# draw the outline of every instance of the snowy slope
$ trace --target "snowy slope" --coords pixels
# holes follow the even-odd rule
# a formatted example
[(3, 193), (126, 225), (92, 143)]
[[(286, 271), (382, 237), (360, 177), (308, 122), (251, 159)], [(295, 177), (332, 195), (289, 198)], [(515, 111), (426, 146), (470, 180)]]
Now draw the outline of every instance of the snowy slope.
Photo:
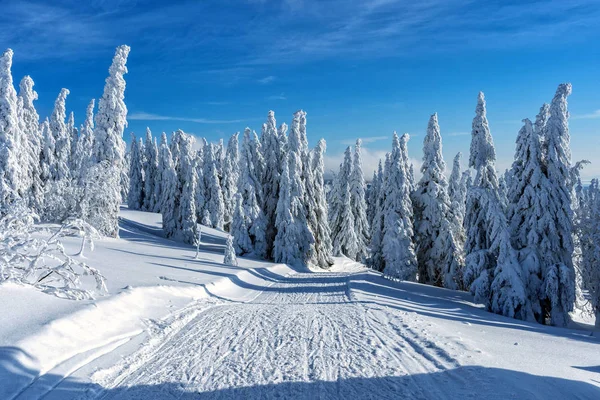
[[(201, 253), (198, 259), (194, 258), (196, 251), (194, 247), (171, 241), (160, 237), (160, 215), (124, 209), (121, 214), (120, 239), (104, 239), (97, 241), (93, 252), (86, 251), (86, 262), (106, 275), (109, 294), (94, 301), (76, 301), (61, 299), (39, 292), (31, 288), (9, 284), (0, 285), (0, 304), (11, 306), (2, 308), (0, 322), (0, 399), (10, 398), (43, 374), (51, 374), (57, 367), (62, 375), (69, 375), (92, 360), (127, 344), (133, 350), (137, 342), (143, 341), (154, 321), (159, 321), (195, 301), (210, 297), (210, 292), (215, 286), (231, 287), (240, 274), (249, 274), (249, 268), (258, 277), (270, 270), (285, 274), (292, 272), (287, 266), (243, 259), (238, 267), (223, 265), (224, 233), (203, 226)], [(244, 300), (256, 295), (250, 290), (242, 290), (237, 287), (229, 291), (235, 300)], [(68, 253), (76, 253), (81, 242), (74, 238), (64, 241)], [(106, 356), (108, 365), (115, 361)]]
[(292, 271), (289, 267), (242, 259), (240, 268), (225, 267), (221, 262), (222, 233), (212, 231), (205, 238), (199, 261), (193, 260), (194, 249), (158, 237), (158, 215), (123, 210), (121, 240), (100, 240), (94, 253), (88, 254), (90, 263), (107, 275), (111, 295), (92, 304), (57, 299), (22, 288), (0, 286), (0, 304), (6, 304), (12, 295), (19, 306), (10, 311), (12, 320), (19, 320), (17, 328), (0, 328), (3, 332), (0, 354), (0, 398), (34, 399), (105, 398), (109, 399), (318, 398), (396, 398), (451, 399), (459, 398), (526, 399), (600, 399), (600, 341), (590, 331), (547, 327), (509, 319), (482, 310), (468, 294), (416, 284), (392, 282), (346, 259), (338, 259), (330, 272)]

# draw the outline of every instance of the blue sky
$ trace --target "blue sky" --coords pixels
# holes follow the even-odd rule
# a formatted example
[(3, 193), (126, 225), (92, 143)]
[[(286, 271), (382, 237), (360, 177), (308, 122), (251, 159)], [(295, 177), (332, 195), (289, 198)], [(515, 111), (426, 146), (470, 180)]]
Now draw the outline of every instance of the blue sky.
[(61, 87), (71, 89), (66, 108), (75, 112), (77, 124), (81, 122), (90, 98), (99, 98), (115, 46), (126, 43), (132, 47), (128, 63), (126, 102), (130, 113), (126, 139), (131, 131), (142, 134), (148, 125), (155, 134), (179, 128), (212, 141), (225, 138), (247, 126), (259, 131), (269, 109), (275, 110), (278, 123), (289, 122), (294, 111), (301, 108), (307, 111), (309, 141), (313, 144), (322, 136), (328, 141), (327, 165), (331, 168), (338, 164), (345, 146), (359, 136), (365, 141), (365, 164), (369, 173), (390, 146), (392, 131), (411, 133), (409, 148), (412, 159), (420, 160), (423, 136), (430, 114), (438, 112), (444, 143), (444, 154), (448, 165), (458, 150), (467, 156), (471, 126), (478, 90), (485, 91), (491, 128), (497, 148), (499, 169), (507, 168), (512, 161), (515, 138), (524, 117), (534, 118), (542, 103), (550, 101), (558, 84), (569, 80), (574, 85), (570, 104), (573, 158), (592, 160), (583, 177), (600, 176), (600, 74), (600, 2), (596, 0), (527, 1), (427, 0), (420, 1), (368, 0), (291, 0), (151, 1), (95, 0), (23, 1), (3, 0), (0, 16), (0, 45), (15, 50), (13, 72), (16, 82), (26, 73), (32, 76), (41, 99), (36, 103), (41, 115), (48, 115)]

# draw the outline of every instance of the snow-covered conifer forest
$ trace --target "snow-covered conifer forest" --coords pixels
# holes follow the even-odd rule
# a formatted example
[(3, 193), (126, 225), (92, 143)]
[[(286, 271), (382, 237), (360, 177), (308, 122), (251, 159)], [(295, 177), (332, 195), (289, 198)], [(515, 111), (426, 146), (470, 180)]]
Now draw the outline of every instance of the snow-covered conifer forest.
[[(347, 148), (331, 182), (327, 182), (325, 139), (310, 137), (309, 114), (303, 110), (282, 117), (267, 109), (263, 125), (232, 133), (228, 140), (212, 143), (173, 127), (173, 132), (127, 132), (126, 80), (129, 46), (116, 48), (102, 94), (84, 110), (67, 113), (67, 104), (78, 88), (61, 89), (49, 116), (40, 116), (34, 104), (38, 98), (31, 76), (24, 76), (16, 89), (12, 74), (13, 50), (5, 50), (0, 59), (0, 399), (75, 398), (464, 398), (493, 393), (499, 398), (600, 398), (600, 342), (600, 185), (597, 178), (584, 185), (579, 173), (589, 161), (571, 159), (568, 100), (573, 89), (569, 83), (560, 84), (539, 110), (523, 110), (524, 115), (538, 113), (534, 121), (525, 118), (515, 137), (514, 163), (505, 173), (497, 171), (494, 141), (483, 92), (474, 93), (470, 154), (443, 154), (444, 116), (433, 113), (417, 138), (394, 132), (389, 149), (371, 178), (365, 176), (361, 138)], [(416, 177), (411, 159), (423, 159)]]

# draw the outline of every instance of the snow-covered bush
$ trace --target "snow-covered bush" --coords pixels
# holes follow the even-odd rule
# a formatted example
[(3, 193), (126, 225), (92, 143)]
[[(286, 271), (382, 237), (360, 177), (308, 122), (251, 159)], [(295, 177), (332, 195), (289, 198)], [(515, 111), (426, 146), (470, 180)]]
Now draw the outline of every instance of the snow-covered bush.
[(100, 293), (106, 292), (105, 278), (95, 269), (67, 254), (61, 242), (61, 238), (74, 235), (82, 235), (84, 240), (90, 240), (97, 235), (97, 231), (84, 221), (77, 219), (67, 221), (59, 228), (48, 230), (34, 224), (39, 217), (33, 213), (21, 202), (16, 202), (8, 210), (4, 210), (4, 216), (0, 221), (0, 282), (9, 281), (32, 286), (41, 291), (58, 297), (77, 300), (93, 298), (94, 291), (86, 288), (81, 278), (87, 276), (91, 277), (95, 284), (95, 290)]

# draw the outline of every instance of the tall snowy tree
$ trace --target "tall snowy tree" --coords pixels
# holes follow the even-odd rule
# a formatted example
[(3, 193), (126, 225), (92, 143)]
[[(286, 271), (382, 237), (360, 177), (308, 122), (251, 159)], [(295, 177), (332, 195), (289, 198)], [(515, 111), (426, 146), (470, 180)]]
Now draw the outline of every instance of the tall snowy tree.
[(28, 187), (27, 203), (37, 214), (41, 213), (43, 206), (43, 184), (41, 176), (40, 154), (42, 149), (42, 137), (39, 125), (39, 116), (33, 103), (38, 99), (38, 93), (33, 89), (34, 83), (31, 77), (25, 76), (20, 83), (19, 97), (22, 102), (22, 118), (23, 130), (21, 144), (26, 163), (25, 164)]
[(547, 234), (549, 228), (546, 210), (546, 200), (552, 187), (546, 175), (543, 160), (541, 137), (536, 133), (530, 120), (524, 119), (524, 125), (518, 135), (515, 156), (511, 172), (512, 177), (508, 195), (508, 218), (510, 225), (513, 247), (519, 251), (519, 256), (523, 269), (525, 291), (532, 305), (532, 310), (535, 319), (544, 324), (545, 319), (539, 299), (542, 292), (542, 280), (546, 267), (542, 265), (540, 256), (543, 252), (552, 251), (549, 245)]
[(373, 221), (375, 217), (377, 210), (377, 202), (381, 185), (381, 181), (383, 177), (383, 169), (382, 162), (383, 161), (379, 160), (378, 169), (374, 171), (370, 187), (367, 193), (367, 218), (369, 225), (370, 229), (370, 237), (372, 236), (373, 228)]
[(279, 182), (285, 157), (285, 152), (281, 138), (277, 131), (275, 116), (273, 111), (269, 111), (266, 122), (263, 126), (260, 143), (261, 152), (264, 160), (263, 166), (256, 165), (257, 169), (261, 172), (262, 206), (267, 222), (266, 240), (267, 242), (267, 255), (272, 256), (275, 237), (277, 233), (276, 216), (276, 210), (278, 206), (279, 191)]
[(307, 190), (313, 203), (314, 212), (314, 216), (310, 227), (315, 239), (313, 260), (314, 264), (322, 268), (328, 268), (333, 264), (331, 234), (328, 221), (328, 211), (324, 181), (324, 154), (326, 150), (326, 142), (321, 138), (313, 150), (310, 158), (311, 164), (310, 168), (313, 174), (311, 179), (312, 187), (310, 191)]
[(95, 99), (91, 99), (86, 109), (86, 117), (83, 126), (81, 130), (81, 135), (83, 139), (83, 147), (85, 155), (88, 159), (87, 163), (90, 164), (95, 141), (94, 134), (94, 115)]
[(199, 148), (196, 153), (195, 159), (197, 179), (196, 208), (197, 221), (202, 224), (210, 225), (210, 215), (207, 216), (206, 221), (203, 221), (203, 216), (207, 213), (206, 206), (207, 190), (206, 186), (204, 169), (205, 167), (204, 158), (205, 149), (208, 149), (208, 144), (205, 138), (201, 138)]
[[(166, 168), (162, 172), (167, 174), (163, 177), (163, 190), (169, 190), (168, 195), (164, 198), (163, 209), (163, 227), (166, 236), (189, 243), (196, 243), (197, 237), (197, 222), (195, 206), (196, 181), (195, 160), (195, 154), (193, 150), (194, 138), (180, 130), (173, 133), (171, 144), (172, 153), (170, 157), (161, 144), (161, 162), (164, 158)], [(170, 158), (174, 161), (172, 170), (169, 163)]]
[(158, 166), (158, 151), (156, 141), (153, 139), (152, 134), (149, 128), (147, 128), (144, 149), (145, 154), (144, 161), (144, 195), (143, 210), (152, 212), (156, 207), (159, 195), (155, 189), (156, 178)]
[(415, 231), (415, 239), (417, 251), (419, 282), (448, 287), (454, 289), (458, 288), (462, 278), (462, 256), (459, 242), (455, 238), (455, 229), (458, 225), (447, 190), (448, 186), (445, 176), (445, 164), (442, 153), (442, 141), (437, 114), (433, 114), (430, 118), (423, 146), (423, 161), (421, 169), (422, 177), (418, 184), (414, 195)]
[(205, 202), (207, 210), (210, 216), (210, 225), (215, 228), (223, 230), (224, 224), (224, 217), (225, 209), (219, 177), (218, 170), (219, 162), (217, 158), (218, 152), (217, 153), (218, 147), (210, 143), (207, 150), (205, 147), (204, 156), (205, 157), (204, 164), (204, 177), (206, 188)]
[(415, 280), (417, 271), (417, 262), (413, 240), (413, 224), (412, 220), (413, 214), (413, 208), (410, 196), (411, 188), (410, 182), (408, 177), (407, 164), (403, 149), (409, 139), (408, 134), (404, 134), (401, 140), (394, 132), (392, 154), (390, 158), (388, 181), (385, 188), (386, 194), (383, 206), (384, 220), (384, 233), (382, 243), (383, 250), (382, 252), (385, 263), (384, 275), (388, 278), (402, 280)]
[(52, 179), (56, 181), (70, 178), (70, 166), (71, 144), (71, 135), (65, 122), (66, 116), (66, 98), (71, 91), (63, 88), (56, 99), (53, 111), (50, 120), (50, 128), (54, 138), (55, 146), (54, 154), (55, 164), (52, 174)]
[(386, 152), (385, 161), (385, 169), (382, 168), (381, 163), (379, 163), (377, 197), (373, 200), (375, 201), (374, 210), (374, 215), (371, 227), (370, 255), (367, 264), (369, 267), (378, 271), (383, 271), (385, 267), (385, 260), (383, 256), (384, 219), (384, 209), (386, 190), (390, 168), (390, 161), (391, 154)]
[(40, 126), (40, 130), (42, 137), (42, 142), (40, 158), (40, 169), (42, 184), (45, 186), (52, 178), (52, 173), (55, 163), (54, 151), (55, 143), (54, 138), (50, 130), (49, 120), (46, 118)]
[(515, 253), (511, 246), (507, 223), (498, 193), (498, 181), (495, 169), (495, 150), (487, 119), (484, 95), (480, 92), (478, 98), (476, 113), (472, 126), (472, 139), (469, 166), (476, 170), (475, 183), (468, 189), (465, 227), (467, 236), (465, 245), (466, 261), (464, 280), (465, 284), (475, 296), (475, 300), (483, 303), (492, 311), (513, 317), (528, 319), (528, 309), (520, 266)]
[(462, 225), (466, 210), (466, 187), (462, 183), (461, 161), (462, 153), (458, 152), (453, 161), (453, 166), (449, 181), (448, 192), (452, 205), (452, 209), (458, 220), (461, 227)]
[[(114, 237), (118, 237), (118, 213), (121, 200), (121, 176), (124, 172), (125, 144), (123, 140), (123, 131), (126, 125), (127, 108), (124, 102), (125, 81), (123, 76), (127, 73), (126, 61), (130, 50), (129, 46), (124, 45), (117, 47), (109, 72), (109, 76), (106, 80), (103, 94), (99, 101), (97, 113), (95, 117), (94, 138), (94, 147), (92, 153), (93, 163), (104, 163), (102, 167), (112, 169), (106, 175), (111, 179), (107, 184), (110, 193), (101, 193), (105, 203), (98, 213), (89, 222), (103, 234)], [(101, 195), (97, 192), (92, 192), (90, 201), (94, 202), (93, 197)]]
[(595, 326), (600, 328), (600, 188), (598, 179), (593, 179), (590, 185), (585, 191), (585, 202), (583, 206), (585, 210), (582, 220), (582, 261), (581, 265), (583, 284), (589, 295), (589, 302), (591, 309), (595, 316)]
[(19, 179), (21, 172), (18, 158), (19, 152), (19, 127), (17, 103), (17, 95), (13, 83), (11, 70), (12, 64), (13, 51), (9, 49), (4, 52), (0, 58), (0, 208), (3, 209), (14, 201), (18, 196), (17, 192), (19, 184)]
[(355, 260), (359, 252), (357, 235), (354, 229), (355, 225), (354, 218), (351, 207), (351, 198), (349, 181), (352, 171), (352, 158), (351, 149), (349, 146), (345, 152), (344, 161), (340, 166), (340, 170), (336, 178), (331, 194), (331, 209), (330, 220), (331, 236), (334, 255), (339, 256), (344, 255), (351, 259)]
[(225, 225), (228, 231), (231, 231), (230, 227), (235, 208), (236, 206), (234, 196), (237, 191), (240, 173), (239, 158), (239, 144), (238, 137), (239, 133), (235, 133), (229, 140), (223, 165), (223, 177), (222, 181), (223, 185), (222, 186), (225, 210)]
[(302, 116), (302, 111), (298, 111), (294, 115), (292, 126), (288, 139), (288, 145), (287, 162), (284, 168), (281, 180), (276, 222), (277, 234), (274, 245), (274, 260), (278, 262), (302, 266), (308, 266), (311, 247), (314, 243), (314, 236), (309, 227), (306, 214), (305, 193), (305, 188), (302, 176), (302, 152), (303, 144), (300, 126), (300, 120)]
[(67, 123), (67, 133), (69, 137), (70, 141), (69, 165), (71, 176), (77, 175), (73, 173), (74, 167), (74, 160), (77, 144), (79, 138), (79, 134), (78, 130), (75, 126), (75, 120), (74, 113), (70, 111)]
[(365, 195), (365, 184), (362, 166), (362, 158), (361, 151), (362, 141), (357, 139), (354, 153), (352, 170), (349, 181), (350, 199), (351, 210), (354, 218), (354, 229), (356, 234), (358, 251), (356, 255), (356, 260), (358, 261), (366, 259), (370, 233), (369, 223), (367, 219), (367, 209)]
[(155, 187), (160, 195), (159, 205), (162, 218), (162, 223), (164, 232), (167, 237), (171, 237), (175, 234), (176, 228), (175, 222), (176, 218), (176, 207), (174, 194), (177, 189), (177, 177), (170, 148), (167, 142), (167, 134), (163, 132), (161, 138), (161, 143), (159, 149), (159, 159), (157, 179)]
[[(261, 157), (260, 152), (252, 151), (258, 144), (256, 135), (249, 128), (245, 128), (241, 156), (239, 187), (239, 192), (241, 199), (241, 210), (235, 213), (232, 225), (232, 232), (236, 241), (236, 251), (240, 254), (250, 253), (263, 258), (267, 257), (266, 237), (266, 219), (260, 206), (260, 185), (261, 179), (258, 171), (256, 167), (256, 162), (261, 163), (262, 159), (257, 159), (254, 157)], [(246, 235), (250, 238), (251, 246), (248, 246)], [(243, 221), (239, 219), (243, 217)]]
[(143, 143), (141, 139), (138, 141), (132, 132), (131, 137), (130, 161), (129, 166), (129, 182), (130, 186), (128, 192), (128, 208), (135, 210), (141, 210), (145, 197), (143, 175)]
[(181, 190), (180, 206), (178, 214), (178, 234), (175, 236), (187, 243), (194, 244), (198, 239), (198, 231), (195, 204), (196, 187), (197, 177), (195, 169), (195, 155), (193, 149), (194, 137), (186, 134), (180, 144), (179, 181), (178, 190)]
[(553, 325), (565, 326), (570, 320), (569, 314), (573, 309), (575, 298), (575, 267), (573, 263), (574, 250), (573, 235), (573, 216), (574, 184), (571, 173), (571, 163), (570, 140), (568, 121), (567, 98), (571, 93), (572, 89), (571, 84), (560, 84), (549, 108), (550, 114), (547, 123), (543, 130), (547, 176), (552, 185), (546, 200), (545, 212), (550, 220), (549, 225), (550, 231), (548, 237), (551, 250), (541, 254), (542, 265), (547, 266), (543, 279), (542, 313), (548, 318)]

